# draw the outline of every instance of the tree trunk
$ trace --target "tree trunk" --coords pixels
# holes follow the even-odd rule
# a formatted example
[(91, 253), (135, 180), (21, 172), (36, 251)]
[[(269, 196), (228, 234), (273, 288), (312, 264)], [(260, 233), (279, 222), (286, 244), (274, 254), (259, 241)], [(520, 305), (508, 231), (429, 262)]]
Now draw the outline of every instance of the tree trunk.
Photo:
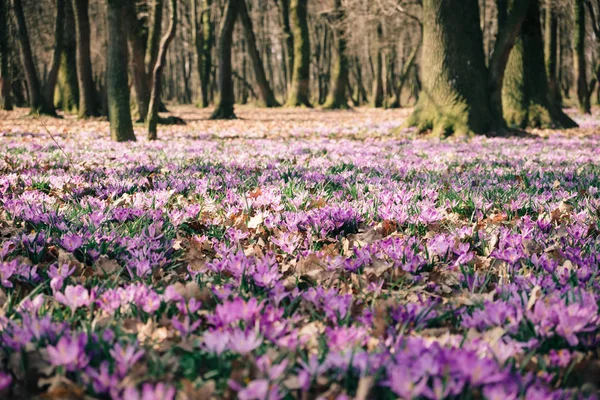
[[(545, 128), (556, 127), (565, 128), (577, 126), (575, 122), (569, 118), (551, 96), (544, 64), (544, 49), (540, 18), (539, 0), (531, 0), (519, 35), (508, 59), (502, 93), (503, 113), (508, 125), (519, 128), (534, 127)], [(519, 5), (518, 0), (514, 0), (513, 8)]]
[(400, 108), (402, 104), (401, 101), (402, 92), (410, 71), (414, 64), (418, 53), (421, 47), (423, 34), (422, 31), (422, 26), (420, 26), (420, 36), (419, 40), (416, 45), (412, 50), (407, 59), (403, 64), (398, 80), (398, 84), (395, 90), (395, 95), (390, 108)]
[(154, 69), (158, 56), (161, 38), (161, 33), (163, 13), (163, 0), (152, 0), (151, 16), (152, 18), (148, 28), (148, 32), (145, 61), (146, 65), (146, 72), (148, 77), (152, 77)]
[(158, 109), (160, 102), (161, 82), (163, 69), (166, 62), (166, 56), (168, 48), (175, 36), (177, 19), (177, 0), (171, 0), (171, 16), (170, 23), (167, 34), (163, 38), (160, 45), (157, 62), (154, 69), (152, 83), (152, 88), (148, 115), (147, 119), (148, 123), (148, 140), (157, 140)]
[(200, 17), (199, 15), (200, 24), (198, 24), (197, 7), (196, 1), (201, 0), (192, 0), (192, 29), (193, 41), (196, 48), (196, 56), (198, 72), (200, 83), (200, 98), (199, 107), (206, 108), (209, 104), (209, 94), (212, 60), (211, 54), (213, 41), (213, 29), (211, 17), (211, 6), (212, 0), (204, 0), (204, 6), (200, 10)]
[(268, 80), (267, 79), (265, 71), (257, 46), (256, 38), (254, 33), (252, 21), (246, 4), (246, 0), (239, 0), (240, 8), (239, 12), (245, 35), (248, 53), (253, 67), (255, 77), (263, 105), (269, 108), (272, 107), (279, 107), (280, 105), (275, 98), (274, 94)]
[(291, 88), (286, 105), (291, 107), (302, 106), (311, 107), (310, 100), (310, 34), (308, 26), (307, 13), (308, 0), (291, 0), (290, 11), (293, 32), (294, 50), (294, 61)]
[(333, 70), (332, 84), (328, 98), (324, 105), (325, 109), (348, 109), (347, 85), (349, 74), (348, 61), (346, 51), (347, 42), (346, 44), (344, 21), (344, 11), (342, 8), (341, 0), (335, 0), (334, 7), (334, 13), (333, 17), (336, 52), (336, 59)]
[(76, 38), (74, 14), (71, 1), (65, 1), (65, 35), (63, 50), (61, 56), (61, 62), (58, 76), (57, 89), (54, 95), (54, 102), (56, 106), (65, 112), (70, 113), (76, 113), (78, 108), (79, 98), (76, 55)]
[(135, 141), (136, 139), (133, 129), (129, 102), (128, 69), (128, 59), (127, 34), (124, 22), (127, 11), (127, 2), (134, 0), (107, 0), (107, 33), (108, 37), (107, 62), (107, 78), (108, 110), (111, 134), (112, 139), (119, 142), (126, 141)]
[(8, 25), (8, 4), (5, 3), (4, 0), (0, 0), (0, 110), (12, 110), (13, 106), (10, 91), (11, 93), (11, 81), (9, 69)]
[(147, 75), (145, 64), (146, 38), (142, 21), (138, 20), (135, 4), (133, 1), (127, 1), (125, 6), (126, 8), (125, 23), (127, 27), (127, 38), (131, 55), (130, 60), (132, 72), (132, 80), (136, 99), (140, 122), (144, 122), (148, 112), (148, 108), (150, 100), (150, 94), (149, 79)]
[(240, 6), (239, 2), (245, 0), (228, 0), (219, 32), (218, 55), (219, 63), (218, 67), (219, 100), (213, 113), (210, 119), (235, 119), (234, 108), (235, 99), (233, 81), (232, 56), (232, 48), (233, 34), (235, 22)]
[(48, 75), (44, 87), (44, 96), (45, 108), (53, 113), (55, 112), (54, 101), (54, 94), (57, 84), (64, 44), (65, 18), (65, 0), (57, 0), (56, 4), (57, 8), (55, 24), (55, 40), (53, 57)]
[(489, 104), (488, 77), (484, 57), (478, 0), (423, 0), (423, 38), (422, 69), (423, 91), (415, 109), (407, 121), (408, 125), (417, 127), (419, 131), (432, 129), (434, 135), (465, 134), (484, 134), (490, 131), (493, 125), (493, 119)]
[(98, 108), (96, 100), (96, 94), (92, 71), (91, 59), (90, 42), (89, 0), (72, 0), (74, 13), (77, 39), (77, 68), (79, 92), (79, 99), (78, 116), (82, 118), (98, 116)]
[(281, 17), (282, 28), (284, 36), (286, 69), (288, 73), (289, 77), (288, 83), (288, 89), (291, 82), (292, 73), (294, 66), (294, 36), (293, 36), (290, 24), (290, 0), (281, 0), (279, 4), (280, 4)]
[(545, 61), (546, 73), (548, 78), (549, 92), (555, 104), (560, 105), (562, 104), (562, 98), (558, 81), (557, 72), (557, 57), (558, 39), (557, 35), (558, 31), (558, 21), (555, 6), (555, 0), (548, 0), (546, 8), (544, 37), (545, 53)]
[(27, 85), (29, 100), (29, 104), (32, 114), (47, 114), (54, 115), (54, 109), (47, 109), (47, 105), (44, 99), (42, 88), (36, 69), (30, 44), (29, 36), (21, 0), (13, 0), (13, 8), (17, 24), (17, 34), (20, 46), (20, 52)]
[(573, 14), (574, 18), (573, 25), (573, 57), (575, 78), (577, 90), (577, 96), (579, 109), (581, 113), (590, 114), (591, 112), (590, 95), (588, 89), (585, 50), (586, 23), (584, 1), (586, 0), (573, 0)]
[(374, 78), (372, 94), (372, 106), (378, 108), (383, 106), (384, 95), (383, 78), (383, 58), (382, 54), (383, 38), (383, 28), (380, 22), (377, 26), (377, 48), (374, 72)]

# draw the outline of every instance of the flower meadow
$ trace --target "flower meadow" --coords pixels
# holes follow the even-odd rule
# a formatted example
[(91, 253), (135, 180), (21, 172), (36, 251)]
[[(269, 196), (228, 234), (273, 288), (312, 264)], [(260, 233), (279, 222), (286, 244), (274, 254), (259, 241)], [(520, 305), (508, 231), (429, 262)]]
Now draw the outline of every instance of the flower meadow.
[(114, 144), (93, 130), (55, 133), (52, 140), (46, 133), (5, 129), (0, 135), (0, 324), (0, 398), (223, 399), (411, 399), (551, 399), (596, 398), (600, 368), (599, 268), (600, 264), (600, 136), (549, 135), (523, 138), (474, 138), (467, 141), (436, 141), (397, 130), (402, 121), (362, 121), (351, 124), (302, 126), (283, 135), (268, 126), (260, 132), (229, 127), (220, 131), (178, 127), (162, 132), (161, 141)]

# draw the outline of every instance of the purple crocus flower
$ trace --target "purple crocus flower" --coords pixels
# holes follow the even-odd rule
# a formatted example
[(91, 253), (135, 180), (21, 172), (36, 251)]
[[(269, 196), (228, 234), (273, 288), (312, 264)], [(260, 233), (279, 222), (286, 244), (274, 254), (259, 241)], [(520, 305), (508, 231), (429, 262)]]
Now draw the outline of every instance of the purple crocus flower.
[(76, 234), (66, 234), (68, 235), (64, 235), (61, 241), (61, 244), (67, 251), (72, 252), (76, 251), (76, 250), (82, 246), (83, 242), (83, 238), (80, 236)]
[(91, 304), (92, 300), (89, 293), (87, 289), (80, 285), (75, 286), (69, 285), (64, 289), (64, 294), (60, 292), (55, 293), (56, 300), (70, 308), (73, 314), (78, 308), (87, 306)]

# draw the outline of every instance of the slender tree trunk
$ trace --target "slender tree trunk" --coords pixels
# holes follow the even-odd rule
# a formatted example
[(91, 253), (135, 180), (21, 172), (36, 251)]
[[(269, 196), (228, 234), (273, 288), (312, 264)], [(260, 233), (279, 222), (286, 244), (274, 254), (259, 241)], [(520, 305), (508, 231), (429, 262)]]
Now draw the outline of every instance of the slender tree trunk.
[(333, 69), (332, 86), (328, 98), (324, 104), (324, 108), (329, 109), (348, 109), (347, 87), (349, 72), (348, 61), (346, 51), (347, 45), (345, 35), (345, 16), (342, 7), (341, 0), (334, 0), (334, 14), (332, 17), (335, 29), (334, 33), (334, 37), (336, 48), (336, 60)]
[(275, 98), (273, 91), (267, 79), (264, 67), (257, 47), (257, 43), (251, 18), (248, 11), (245, 0), (239, 0), (240, 8), (240, 17), (245, 34), (248, 52), (253, 68), (262, 103), (267, 107), (279, 107), (280, 105)]
[(290, 11), (293, 32), (294, 48), (294, 62), (291, 88), (286, 105), (291, 107), (300, 106), (310, 107), (310, 34), (308, 26), (307, 13), (307, 6), (308, 0), (291, 0)]
[(377, 35), (377, 48), (374, 72), (375, 73), (374, 78), (372, 94), (372, 106), (378, 108), (383, 106), (384, 95), (383, 78), (383, 58), (382, 54), (383, 38), (383, 28), (380, 22), (377, 26), (376, 37)]
[(78, 114), (80, 118), (92, 117), (98, 115), (98, 108), (96, 100), (96, 94), (92, 71), (91, 61), (90, 40), (91, 42), (89, 12), (89, 0), (72, 0), (74, 13), (77, 39), (77, 69), (79, 89), (79, 101)]
[[(201, 8), (199, 18), (196, 1), (201, 0), (193, 0), (192, 4), (193, 8), (192, 13), (192, 31), (193, 39), (196, 49), (196, 55), (197, 65), (200, 82), (200, 99), (199, 106), (203, 108), (208, 107), (209, 102), (212, 61), (213, 27), (211, 17), (211, 10), (212, 0), (205, 0), (200, 4), (203, 4), (203, 8)], [(198, 25), (198, 19), (201, 21)]]
[(58, 76), (57, 89), (54, 95), (54, 102), (57, 107), (68, 113), (76, 113), (78, 108), (79, 98), (76, 55), (76, 36), (74, 15), (71, 1), (65, 1), (65, 29), (63, 50), (61, 56), (61, 62)]
[(560, 91), (560, 87), (558, 82), (557, 71), (558, 25), (558, 20), (555, 7), (555, 0), (548, 0), (546, 7), (544, 38), (545, 52), (545, 65), (548, 78), (549, 92), (557, 105), (562, 105), (562, 99)]
[(154, 69), (158, 56), (161, 38), (161, 32), (163, 13), (163, 0), (152, 0), (151, 15), (152, 19), (149, 25), (146, 50), (146, 55), (145, 59), (147, 76), (152, 77)]
[(577, 89), (578, 104), (580, 112), (587, 114), (591, 113), (590, 95), (588, 89), (586, 65), (585, 48), (586, 24), (584, 0), (573, 0), (573, 14), (574, 18), (573, 35), (573, 57), (575, 78)]
[(54, 94), (57, 84), (64, 44), (65, 18), (65, 0), (57, 0), (56, 4), (57, 8), (55, 24), (55, 43), (53, 57), (48, 75), (44, 87), (44, 95), (45, 109), (52, 110), (53, 114), (55, 109), (54, 104)]
[(232, 52), (233, 32), (236, 18), (240, 8), (239, 2), (244, 0), (227, 0), (227, 2), (219, 33), (218, 53), (219, 65), (218, 82), (220, 95), (219, 100), (213, 113), (210, 119), (235, 119), (234, 106), (235, 101), (233, 79), (232, 56)]
[(13, 0), (13, 9), (17, 24), (17, 34), (20, 46), (20, 53), (28, 89), (29, 103), (32, 114), (54, 114), (54, 109), (46, 109), (47, 105), (44, 99), (42, 88), (36, 69), (30, 44), (29, 36), (21, 0)]
[(148, 108), (150, 100), (150, 82), (146, 72), (145, 61), (146, 41), (147, 39), (144, 30), (142, 22), (138, 20), (135, 4), (133, 1), (127, 1), (125, 5), (125, 22), (127, 29), (127, 37), (131, 56), (130, 61), (132, 72), (132, 80), (136, 99), (140, 122), (144, 122), (148, 112)]
[(10, 91), (11, 93), (11, 82), (9, 66), (8, 26), (8, 5), (4, 0), (0, 0), (0, 110), (12, 110), (13, 106)]
[(398, 82), (395, 92), (395, 96), (390, 107), (391, 108), (400, 108), (402, 104), (401, 101), (402, 92), (410, 71), (413, 66), (414, 66), (417, 55), (420, 50), (422, 42), (422, 26), (420, 26), (420, 36), (419, 40), (416, 45), (412, 50), (405, 62), (403, 64), (402, 69), (399, 75)]
[(423, 39), (422, 68), (423, 90), (416, 107), (406, 123), (410, 126), (415, 126), (421, 131), (432, 129), (434, 135), (467, 134), (471, 133), (484, 134), (491, 130), (493, 123), (492, 114), (489, 105), (488, 79), (483, 49), (478, 0), (423, 0)]
[(126, 2), (134, 0), (107, 0), (107, 33), (108, 35), (107, 74), (108, 113), (110, 122), (111, 138), (116, 141), (120, 142), (125, 141), (135, 141), (136, 139), (133, 129), (129, 102), (130, 98), (129, 94), (128, 77), (128, 59), (127, 34), (124, 22), (127, 11), (127, 6)]
[[(565, 128), (578, 126), (562, 110), (550, 93), (544, 62), (544, 49), (540, 18), (539, 0), (531, 0), (528, 6), (527, 13), (518, 38), (510, 54), (506, 68), (502, 94), (503, 113), (507, 123), (511, 126), (520, 128), (533, 127), (558, 127)], [(513, 0), (513, 8), (519, 6), (519, 1)]]
[(149, 108), (149, 113), (147, 118), (148, 124), (148, 140), (157, 140), (158, 109), (160, 102), (161, 82), (163, 69), (166, 62), (166, 56), (168, 48), (175, 36), (177, 20), (177, 0), (171, 0), (171, 14), (170, 23), (167, 34), (163, 38), (160, 45), (157, 62), (154, 69), (153, 75), (151, 96)]
[(288, 73), (289, 77), (287, 84), (288, 84), (288, 90), (290, 84), (292, 80), (292, 76), (294, 67), (294, 38), (290, 24), (290, 0), (280, 0), (280, 4), (281, 18), (282, 28), (284, 36), (286, 69)]

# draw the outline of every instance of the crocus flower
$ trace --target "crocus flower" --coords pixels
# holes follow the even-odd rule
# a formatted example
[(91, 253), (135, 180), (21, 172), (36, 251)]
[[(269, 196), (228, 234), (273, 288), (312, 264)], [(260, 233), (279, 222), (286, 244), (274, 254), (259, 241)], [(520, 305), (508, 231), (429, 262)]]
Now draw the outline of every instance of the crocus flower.
[(89, 293), (87, 289), (80, 285), (75, 286), (69, 285), (64, 289), (64, 294), (60, 292), (55, 293), (55, 298), (61, 303), (71, 308), (73, 314), (78, 308), (88, 306), (92, 300)]

